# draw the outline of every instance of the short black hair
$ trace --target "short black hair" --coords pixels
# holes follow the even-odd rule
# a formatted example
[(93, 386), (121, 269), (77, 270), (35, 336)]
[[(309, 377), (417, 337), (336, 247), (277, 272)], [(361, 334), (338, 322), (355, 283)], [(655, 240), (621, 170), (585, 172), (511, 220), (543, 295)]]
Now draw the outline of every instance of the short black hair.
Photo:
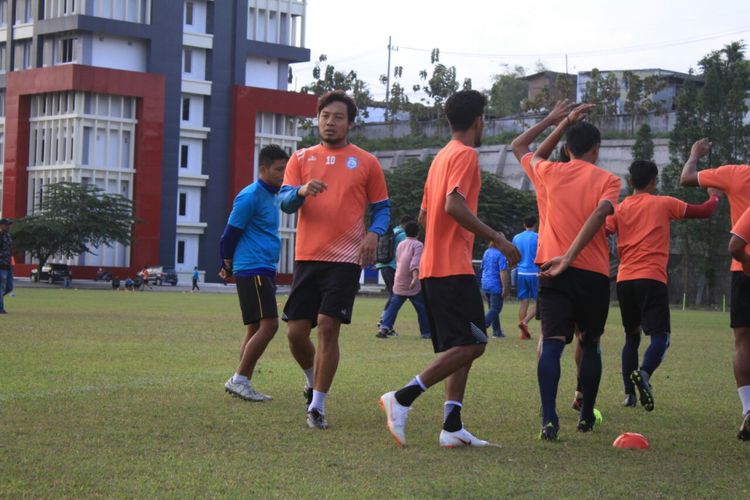
[(285, 161), (289, 159), (289, 154), (283, 149), (279, 145), (272, 144), (263, 147), (260, 152), (258, 161), (259, 165), (268, 167), (272, 165), (275, 161), (279, 160), (283, 160)]
[(565, 145), (561, 145), (558, 152), (558, 161), (561, 162), (570, 162), (570, 158), (566, 150)]
[(418, 223), (414, 221), (408, 221), (404, 226), (404, 231), (407, 237), (416, 237), (419, 233), (420, 227)]
[(487, 100), (485, 96), (476, 90), (463, 90), (453, 94), (446, 100), (445, 107), (445, 113), (451, 126), (451, 130), (455, 132), (466, 131), (471, 127), (476, 118), (483, 115)]
[(416, 220), (413, 216), (409, 215), (403, 215), (400, 220), (400, 224), (402, 227), (406, 225), (407, 223), (412, 221), (416, 221)]
[(345, 104), (347, 108), (347, 113), (348, 123), (353, 123), (355, 120), (357, 112), (357, 107), (354, 100), (342, 90), (334, 90), (326, 93), (321, 96), (318, 101), (317, 114), (320, 115), (322, 109), (334, 102), (341, 102)]
[(636, 189), (643, 189), (654, 179), (658, 176), (658, 168), (654, 162), (645, 160), (637, 160), (632, 162), (629, 168), (630, 179), (632, 186)]
[(567, 135), (566, 144), (570, 153), (575, 157), (579, 157), (585, 154), (601, 143), (601, 134), (597, 127), (590, 123), (586, 122), (577, 122), (568, 128)]
[(533, 215), (528, 215), (530, 216), (526, 216), (523, 220), (524, 226), (527, 228), (533, 228), (537, 221), (537, 218)]

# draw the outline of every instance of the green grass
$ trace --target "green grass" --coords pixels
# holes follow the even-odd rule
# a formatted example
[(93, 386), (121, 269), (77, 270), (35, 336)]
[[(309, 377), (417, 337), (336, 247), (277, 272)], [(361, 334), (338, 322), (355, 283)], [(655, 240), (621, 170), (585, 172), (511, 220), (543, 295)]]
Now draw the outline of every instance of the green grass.
[[(384, 300), (380, 298), (357, 298), (353, 325), (344, 328), (341, 339), (342, 361), (327, 405), (331, 431), (311, 431), (304, 426), (303, 377), (287, 350), (283, 325), (259, 365), (254, 381), (259, 389), (276, 397), (273, 402), (249, 404), (227, 396), (221, 387), (236, 366), (243, 329), (234, 294), (128, 293), (50, 289), (17, 289), (18, 297), (5, 301), (10, 314), (0, 318), (0, 497), (501, 497), (749, 497), (750, 446), (734, 438), (741, 413), (731, 371), (733, 340), (726, 313), (673, 311), (673, 341), (667, 360), (654, 377), (656, 409), (653, 413), (619, 407), (622, 397), (619, 355), (622, 339), (618, 310), (612, 310), (603, 345), (605, 367), (598, 405), (604, 416), (603, 427), (591, 434), (575, 433), (576, 415), (569, 407), (575, 380), (571, 348), (565, 351), (558, 406), (561, 413), (561, 441), (540, 443), (534, 343), (518, 341), (513, 320), (516, 304), (509, 304), (502, 315), (509, 340), (491, 342), (485, 355), (474, 364), (465, 400), (464, 421), (472, 433), (503, 445), (500, 449), (441, 450), (437, 443), (442, 417), (442, 386), (434, 387), (416, 402), (407, 427), (409, 446), (400, 450), (392, 443), (377, 405), (379, 394), (403, 385), (434, 357), (429, 342), (418, 339), (415, 314), (407, 303), (397, 323), (400, 338), (376, 340), (374, 327)], [(653, 445), (649, 451), (620, 450), (610, 447), (617, 434), (627, 431), (644, 433)]]

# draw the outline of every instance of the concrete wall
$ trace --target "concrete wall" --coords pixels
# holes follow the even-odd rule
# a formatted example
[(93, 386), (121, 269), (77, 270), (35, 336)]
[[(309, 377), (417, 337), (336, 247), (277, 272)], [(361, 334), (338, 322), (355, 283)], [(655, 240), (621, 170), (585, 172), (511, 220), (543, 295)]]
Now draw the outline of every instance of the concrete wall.
[[(517, 189), (531, 189), (529, 182), (520, 165), (512, 153), (509, 143), (498, 145), (487, 145), (479, 147), (479, 159), (482, 170), (496, 174), (507, 184)], [(607, 140), (602, 143), (600, 151), (600, 159), (598, 164), (622, 178), (626, 176), (628, 168), (633, 159), (631, 153), (634, 140)], [(426, 148), (422, 149), (373, 152), (380, 162), (383, 168), (388, 170), (397, 167), (410, 159), (424, 159), (435, 156), (440, 148)], [(654, 160), (660, 168), (666, 165), (669, 161), (669, 139), (654, 139)]]

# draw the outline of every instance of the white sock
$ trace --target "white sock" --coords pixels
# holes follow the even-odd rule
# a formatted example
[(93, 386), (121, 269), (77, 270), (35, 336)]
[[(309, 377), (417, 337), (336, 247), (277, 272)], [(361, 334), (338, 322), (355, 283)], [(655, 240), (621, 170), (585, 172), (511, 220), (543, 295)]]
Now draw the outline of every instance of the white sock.
[(313, 396), (312, 401), (307, 411), (314, 409), (312, 408), (317, 409), (321, 414), (325, 414), (325, 401), (327, 394), (319, 391), (313, 390)]
[[(428, 389), (427, 388), (423, 383), (420, 378), (419, 375), (416, 375), (413, 380), (414, 383), (415, 381), (417, 385), (418, 384), (422, 390), (422, 391), (426, 391)], [(411, 385), (411, 384), (412, 383), (408, 384)]]
[(750, 410), (750, 385), (746, 385), (738, 388), (739, 397), (742, 403), (743, 409), (743, 415), (747, 415)]
[(232, 382), (234, 383), (241, 384), (249, 384), (251, 380), (247, 377), (238, 373), (235, 373), (232, 378)]
[(303, 369), (304, 374), (306, 378), (306, 387), (313, 387), (313, 378), (314, 368), (312, 367), (307, 369)]

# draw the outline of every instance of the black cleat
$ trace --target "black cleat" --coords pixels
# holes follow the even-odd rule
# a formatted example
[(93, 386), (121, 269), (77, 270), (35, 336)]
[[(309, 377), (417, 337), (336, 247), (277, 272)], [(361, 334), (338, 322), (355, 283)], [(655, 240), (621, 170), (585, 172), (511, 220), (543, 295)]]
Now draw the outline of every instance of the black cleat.
[(309, 406), (312, 402), (313, 396), (313, 388), (311, 387), (305, 387), (303, 390), (303, 395), (306, 400), (306, 404), (309, 408)]
[(547, 422), (542, 428), (540, 432), (539, 439), (546, 441), (556, 441), (558, 438), (559, 425), (556, 425), (551, 422)]
[(320, 413), (317, 409), (313, 408), (307, 412), (307, 416), (306, 420), (309, 428), (314, 429), (327, 430), (329, 427), (327, 420), (324, 414)]
[(744, 418), (739, 431), (737, 435), (738, 439), (745, 441), (750, 441), (750, 412), (744, 415)]
[(629, 377), (639, 392), (640, 398), (640, 402), (646, 411), (654, 411), (654, 400), (651, 386), (649, 382), (649, 376), (644, 370), (634, 370)]
[(590, 423), (589, 424), (587, 420), (579, 420), (577, 426), (577, 431), (580, 432), (584, 433), (592, 431), (594, 427), (594, 422)]
[(635, 394), (626, 394), (626, 396), (622, 404), (625, 407), (636, 407), (637, 405), (637, 400)]

